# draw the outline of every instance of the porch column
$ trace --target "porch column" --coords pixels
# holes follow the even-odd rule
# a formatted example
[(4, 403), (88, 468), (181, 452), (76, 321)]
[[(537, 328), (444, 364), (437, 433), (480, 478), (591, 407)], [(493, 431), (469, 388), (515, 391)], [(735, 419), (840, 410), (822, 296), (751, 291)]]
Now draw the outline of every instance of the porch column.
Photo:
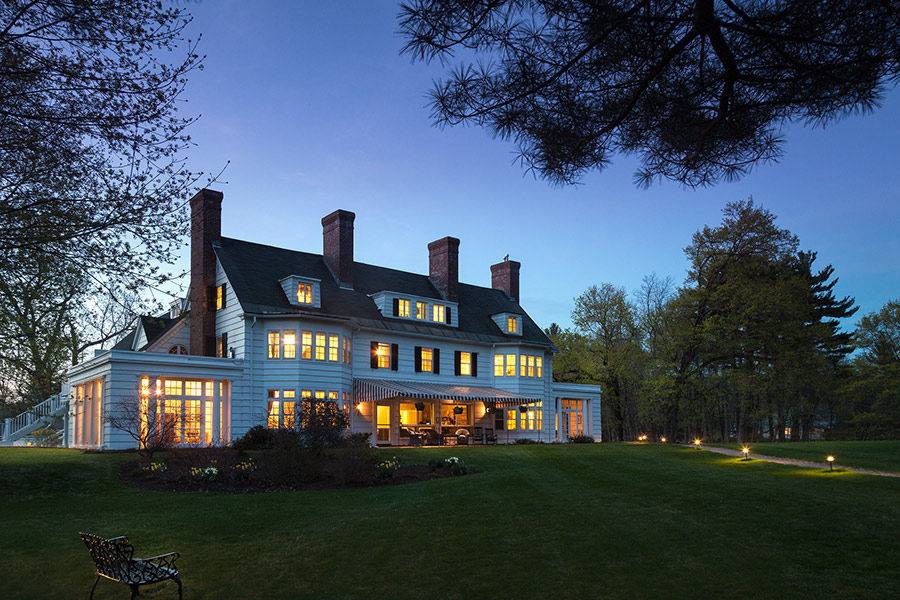
[(213, 392), (213, 399), (212, 403), (213, 409), (211, 417), (213, 421), (212, 424), (212, 445), (216, 446), (220, 445), (220, 421), (221, 409), (220, 404), (221, 400), (220, 387), (220, 381), (215, 379), (212, 380)]

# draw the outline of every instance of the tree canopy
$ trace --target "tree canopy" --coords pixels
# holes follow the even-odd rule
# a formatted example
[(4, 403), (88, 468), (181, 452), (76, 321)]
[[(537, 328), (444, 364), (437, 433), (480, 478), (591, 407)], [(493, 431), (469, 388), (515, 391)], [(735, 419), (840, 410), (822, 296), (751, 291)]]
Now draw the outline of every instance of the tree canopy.
[(411, 0), (402, 4), (398, 27), (406, 42), (403, 51), (418, 60), (448, 62), (459, 52), (466, 57), (431, 92), (434, 120), (440, 125), (475, 124), (516, 142), (523, 166), (555, 183), (574, 183), (589, 169), (603, 169), (616, 153), (638, 156), (642, 164), (635, 177), (642, 185), (663, 177), (692, 187), (740, 177), (758, 163), (777, 159), (781, 153), (781, 127), (792, 119), (823, 125), (853, 112), (875, 108), (884, 89), (896, 81), (900, 64), (900, 12), (894, 2), (875, 0), (637, 0)]

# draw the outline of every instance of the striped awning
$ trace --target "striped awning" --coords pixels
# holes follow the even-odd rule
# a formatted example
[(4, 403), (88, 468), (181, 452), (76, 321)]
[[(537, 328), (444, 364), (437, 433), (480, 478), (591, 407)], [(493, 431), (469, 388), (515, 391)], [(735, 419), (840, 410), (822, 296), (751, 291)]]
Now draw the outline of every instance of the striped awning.
[(540, 402), (540, 398), (527, 397), (491, 387), (451, 385), (378, 379), (357, 378), (353, 380), (354, 401), (380, 401), (399, 398), (438, 400), (448, 400), (461, 403), (483, 402), (497, 406), (510, 406)]

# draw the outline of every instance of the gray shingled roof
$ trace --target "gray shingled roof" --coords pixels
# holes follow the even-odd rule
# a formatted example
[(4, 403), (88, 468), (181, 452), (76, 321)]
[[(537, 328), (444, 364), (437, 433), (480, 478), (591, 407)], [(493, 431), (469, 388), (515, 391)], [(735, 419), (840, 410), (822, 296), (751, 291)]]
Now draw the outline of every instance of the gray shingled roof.
[[(308, 313), (349, 319), (362, 327), (491, 343), (515, 342), (519, 341), (551, 347), (552, 343), (540, 328), (517, 303), (498, 290), (461, 283), (459, 287), (458, 328), (434, 324), (425, 324), (383, 317), (369, 295), (382, 291), (391, 291), (438, 299), (442, 298), (427, 276), (355, 262), (353, 266), (353, 290), (339, 287), (325, 264), (322, 255), (285, 249), (223, 237), (215, 251), (245, 312), (257, 314)], [(279, 281), (290, 274), (321, 279), (321, 308), (298, 307), (289, 303)], [(523, 336), (507, 336), (500, 331), (490, 315), (507, 312), (523, 315)]]
[[(186, 314), (185, 312), (177, 318), (169, 318), (168, 312), (156, 316), (144, 315), (140, 316), (140, 321), (147, 339), (147, 343), (137, 350), (144, 350), (180, 321)], [(130, 350), (134, 342), (134, 338), (137, 333), (137, 325), (130, 332), (113, 346), (113, 349), (121, 349)]]

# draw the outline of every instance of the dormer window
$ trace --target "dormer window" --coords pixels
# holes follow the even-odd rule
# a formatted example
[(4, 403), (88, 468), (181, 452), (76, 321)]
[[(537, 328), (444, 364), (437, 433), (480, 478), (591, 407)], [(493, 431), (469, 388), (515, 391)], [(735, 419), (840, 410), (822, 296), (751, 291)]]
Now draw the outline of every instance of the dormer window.
[(408, 318), (410, 315), (410, 300), (401, 298), (397, 302), (397, 316), (399, 317)]
[(298, 282), (296, 296), (298, 302), (302, 304), (312, 304), (313, 300), (313, 287), (311, 283), (305, 282)]
[(445, 322), (445, 305), (435, 304), (433, 307), (433, 322)]
[(427, 319), (427, 303), (418, 301), (416, 303), (416, 319), (423, 320)]
[(211, 303), (213, 310), (218, 311), (224, 309), (226, 306), (226, 285), (224, 283), (213, 288), (212, 293)]
[(517, 318), (513, 316), (509, 316), (507, 319), (507, 333), (514, 334), (518, 333), (518, 322)]

